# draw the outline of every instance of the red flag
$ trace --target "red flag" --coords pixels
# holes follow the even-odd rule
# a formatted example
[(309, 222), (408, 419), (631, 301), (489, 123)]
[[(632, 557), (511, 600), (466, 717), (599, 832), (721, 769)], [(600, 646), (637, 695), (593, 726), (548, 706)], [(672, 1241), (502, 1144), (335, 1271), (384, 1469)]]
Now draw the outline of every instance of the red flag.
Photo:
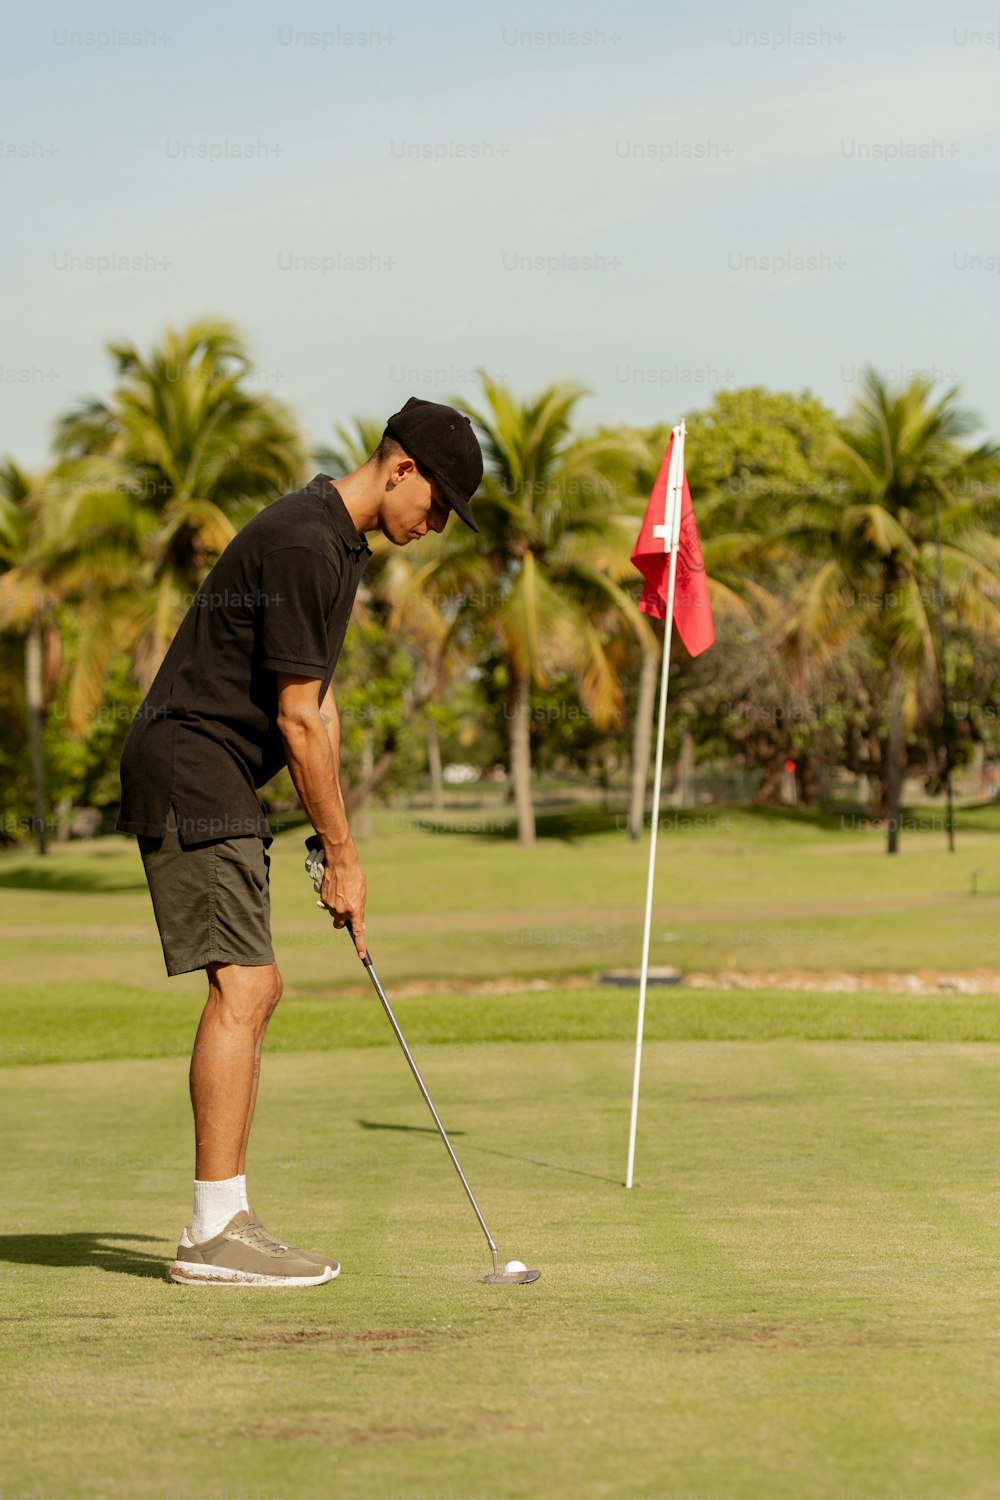
[[(709, 647), (715, 639), (704, 563), (686, 473), (683, 477), (681, 519), (676, 569), (673, 618), (689, 653), (693, 658)], [(647, 581), (639, 602), (640, 611), (660, 619), (666, 618), (670, 557), (667, 537), (655, 534), (655, 528), (662, 529), (665, 518), (670, 461), (676, 439), (673, 434), (654, 484), (631, 560)]]

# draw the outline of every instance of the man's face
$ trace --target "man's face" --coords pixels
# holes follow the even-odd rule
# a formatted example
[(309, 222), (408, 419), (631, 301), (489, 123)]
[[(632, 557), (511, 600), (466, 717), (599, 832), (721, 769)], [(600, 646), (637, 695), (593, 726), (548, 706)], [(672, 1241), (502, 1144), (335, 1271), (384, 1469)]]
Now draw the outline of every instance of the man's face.
[(412, 459), (403, 456), (390, 464), (380, 510), (380, 520), (382, 533), (396, 545), (403, 546), (432, 530), (438, 532), (443, 530), (451, 511), (441, 492), (437, 480), (423, 476)]

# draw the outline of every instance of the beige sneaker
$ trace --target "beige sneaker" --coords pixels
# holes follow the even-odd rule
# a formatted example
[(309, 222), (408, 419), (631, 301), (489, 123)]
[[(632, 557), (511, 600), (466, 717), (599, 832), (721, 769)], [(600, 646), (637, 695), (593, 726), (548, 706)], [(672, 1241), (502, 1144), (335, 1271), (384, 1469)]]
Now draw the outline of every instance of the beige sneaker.
[(326, 1265), (332, 1267), (334, 1276), (339, 1273), (340, 1267), (339, 1263), (328, 1255), (305, 1251), (298, 1248), (285, 1245), (266, 1228), (254, 1208), (250, 1206), (248, 1210), (251, 1222), (258, 1227), (267, 1238), (305, 1260), (321, 1265)]
[(167, 1272), (171, 1280), (186, 1285), (211, 1285), (294, 1288), (321, 1285), (333, 1279), (340, 1269), (335, 1262), (308, 1259), (273, 1238), (244, 1211), (239, 1211), (220, 1234), (204, 1242), (195, 1243), (186, 1228), (178, 1245), (177, 1257)]

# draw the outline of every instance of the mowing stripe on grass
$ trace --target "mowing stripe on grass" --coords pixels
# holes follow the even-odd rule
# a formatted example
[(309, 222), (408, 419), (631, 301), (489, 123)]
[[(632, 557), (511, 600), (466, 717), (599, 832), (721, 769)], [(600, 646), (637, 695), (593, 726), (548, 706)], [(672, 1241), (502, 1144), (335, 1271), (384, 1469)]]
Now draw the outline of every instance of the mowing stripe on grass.
[[(1000, 1041), (1000, 1004), (995, 996), (915, 996), (880, 993), (842, 994), (763, 990), (748, 992), (676, 989), (649, 994), (645, 1033), (648, 1040), (867, 1040), (971, 1043)], [(0, 996), (0, 1066), (189, 1055), (202, 1003), (200, 996), (90, 982), (1, 987)], [(418, 997), (396, 1001), (406, 1036), (415, 1044), (484, 1044), (559, 1041), (630, 1041), (635, 1031), (636, 995), (631, 991), (600, 988), (481, 996)], [(270, 1025), (266, 1045), (268, 1052), (312, 1051), (394, 1045), (389, 1027), (375, 999), (285, 995)]]

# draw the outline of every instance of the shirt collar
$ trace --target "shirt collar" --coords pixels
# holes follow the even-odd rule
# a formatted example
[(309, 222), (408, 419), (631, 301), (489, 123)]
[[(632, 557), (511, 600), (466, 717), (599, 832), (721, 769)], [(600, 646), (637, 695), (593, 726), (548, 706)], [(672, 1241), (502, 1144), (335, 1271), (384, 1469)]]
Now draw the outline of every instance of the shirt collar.
[(367, 544), (366, 535), (359, 532), (333, 480), (327, 475), (319, 473), (305, 488), (330, 502), (329, 509), (335, 528), (343, 540), (347, 549), (356, 556), (367, 555), (372, 556), (372, 550)]

